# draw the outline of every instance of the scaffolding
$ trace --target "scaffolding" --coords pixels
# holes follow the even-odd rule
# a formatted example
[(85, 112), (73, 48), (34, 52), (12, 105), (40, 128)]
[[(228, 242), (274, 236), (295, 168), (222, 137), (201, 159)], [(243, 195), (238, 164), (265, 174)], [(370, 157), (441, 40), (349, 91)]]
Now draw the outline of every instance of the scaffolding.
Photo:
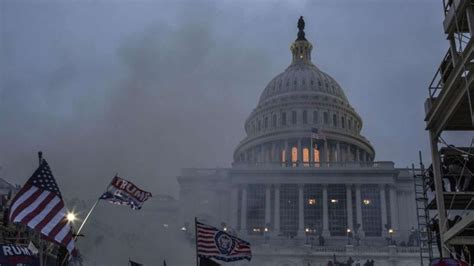
[[(434, 186), (435, 199), (428, 204), (428, 208), (437, 210), (437, 240), (440, 244), (441, 257), (452, 256), (472, 262), (474, 254), (474, 212), (470, 211), (474, 209), (474, 188), (470, 183), (473, 176), (474, 152), (473, 142), (474, 122), (474, 111), (473, 107), (474, 97), (474, 41), (472, 37), (474, 33), (474, 0), (443, 0), (444, 15), (443, 28), (449, 42), (449, 48), (442, 61), (428, 89), (429, 95), (425, 103), (426, 120), (426, 128), (429, 132), (432, 162), (430, 169)], [(446, 142), (442, 137), (444, 131), (465, 131), (473, 139), (463, 147), (457, 147)], [(454, 214), (458, 214), (453, 220), (448, 219)]]

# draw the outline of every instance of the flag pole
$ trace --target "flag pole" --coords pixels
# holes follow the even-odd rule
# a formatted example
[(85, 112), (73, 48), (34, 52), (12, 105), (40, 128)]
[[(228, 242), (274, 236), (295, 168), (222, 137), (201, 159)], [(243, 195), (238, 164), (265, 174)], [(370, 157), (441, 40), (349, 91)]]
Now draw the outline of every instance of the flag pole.
[(98, 198), (95, 202), (91, 208), (83, 221), (80, 226), (77, 232), (76, 231), (76, 236), (73, 238), (76, 240), (81, 231), (91, 214), (98, 204), (100, 200), (100, 198)]
[[(101, 195), (95, 202), (91, 208), (83, 221), (80, 226), (77, 232), (76, 233), (76, 237), (74, 239), (76, 240), (82, 229), (90, 216), (95, 209), (99, 202), (101, 198)], [(110, 184), (109, 185), (106, 190), (107, 191)], [(114, 175), (117, 176), (117, 175), (118, 174)]]
[(199, 266), (198, 248), (198, 242), (197, 242), (198, 240), (197, 235), (198, 237), (197, 230), (197, 217), (195, 217), (195, 238), (196, 254), (196, 266)]
[[(41, 232), (38, 232), (38, 236), (39, 252), (40, 266), (44, 266), (43, 255), (43, 243), (41, 239)], [(39, 165), (40, 167), (43, 161), (43, 155), (42, 151), (38, 151), (38, 159)]]

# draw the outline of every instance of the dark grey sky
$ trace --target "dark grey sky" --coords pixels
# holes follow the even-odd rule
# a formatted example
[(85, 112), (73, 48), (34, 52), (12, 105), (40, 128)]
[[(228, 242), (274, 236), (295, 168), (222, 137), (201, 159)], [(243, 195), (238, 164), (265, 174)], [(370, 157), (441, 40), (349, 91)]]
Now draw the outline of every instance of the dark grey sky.
[(416, 162), (418, 150), (428, 151), (423, 119), (423, 103), (427, 95), (427, 87), (447, 47), (442, 31), (441, 1), (156, 1), (16, 1), (2, 0), (0, 4), (0, 122), (0, 176), (21, 184), (36, 166), (36, 151), (43, 150), (64, 193), (98, 195), (115, 173), (134, 179), (158, 193), (176, 192), (175, 177), (181, 167), (226, 167), (230, 165), (233, 149), (244, 136), (243, 121), (256, 105), (259, 95), (271, 78), (286, 68), (290, 61), (289, 47), (296, 36), (296, 21), (301, 14), (305, 16), (307, 37), (314, 44), (313, 62), (337, 80), (364, 121), (363, 133), (376, 148), (376, 160), (393, 160), (400, 168)]
[[(266, 84), (290, 64), (290, 45), (296, 37), (296, 22), (300, 15), (306, 16), (306, 37), (313, 43), (313, 62), (340, 83), (354, 107), (364, 119), (363, 133), (376, 148), (376, 160), (392, 160), (401, 168), (417, 161), (419, 149), (428, 154), (428, 139), (424, 127), (424, 104), (428, 85), (448, 46), (442, 31), (441, 1), (426, 0), (270, 1), (80, 1), (0, 0), (0, 167), (0, 177), (22, 184), (36, 168), (36, 152), (43, 149), (65, 197), (93, 198), (100, 194), (116, 172), (154, 193), (177, 194), (176, 175), (181, 167), (226, 167), (230, 165), (234, 148), (244, 136), (243, 122), (254, 107)], [(116, 264), (128, 256), (137, 257), (150, 266), (157, 257), (162, 258), (171, 251), (159, 245), (164, 237), (150, 217), (154, 204), (151, 199), (143, 211), (133, 213), (125, 208), (101, 207), (84, 233), (89, 236), (79, 245), (91, 261), (102, 259), (98, 265)], [(126, 251), (127, 245), (135, 245), (133, 249)]]

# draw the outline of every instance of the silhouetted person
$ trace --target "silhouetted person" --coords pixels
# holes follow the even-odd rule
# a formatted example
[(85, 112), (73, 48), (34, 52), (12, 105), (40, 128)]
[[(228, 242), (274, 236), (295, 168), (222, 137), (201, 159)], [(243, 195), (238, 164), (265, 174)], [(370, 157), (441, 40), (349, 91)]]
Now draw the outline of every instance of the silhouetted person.
[(441, 249), (442, 246), (441, 245), (439, 229), (439, 223), (437, 219), (433, 219), (430, 226), (430, 230), (436, 234), (436, 240), (438, 248), (439, 254), (442, 254)]
[(321, 234), (318, 239), (319, 240), (319, 244), (320, 246), (324, 246), (325, 244), (325, 240), (323, 236)]
[(4, 226), (8, 226), (9, 222), (9, 207), (6, 207), (3, 212), (3, 224)]
[(355, 261), (351, 258), (353, 257), (349, 257), (347, 261), (347, 266), (352, 266), (354, 262)]

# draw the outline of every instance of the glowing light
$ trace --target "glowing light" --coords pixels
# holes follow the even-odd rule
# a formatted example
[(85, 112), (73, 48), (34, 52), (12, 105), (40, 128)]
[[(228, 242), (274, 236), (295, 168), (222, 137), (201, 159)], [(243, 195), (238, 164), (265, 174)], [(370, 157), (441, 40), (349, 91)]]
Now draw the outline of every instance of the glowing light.
[(308, 204), (311, 205), (315, 205), (316, 203), (316, 199), (312, 198), (310, 199), (308, 199)]
[(364, 199), (363, 202), (364, 205), (368, 205), (372, 202), (368, 199)]
[(162, 225), (166, 228), (168, 228), (168, 224), (164, 224)]
[(390, 228), (388, 231), (389, 234), (393, 234), (394, 232), (394, 230)]
[(187, 231), (187, 228), (183, 226), (181, 229), (183, 231)]
[(349, 227), (347, 230), (347, 233), (350, 233), (351, 231), (351, 229)]
[(260, 232), (261, 231), (260, 228), (253, 228), (253, 232)]
[(227, 227), (224, 227), (223, 230), (226, 231), (227, 231)]
[(265, 232), (268, 232), (268, 228), (266, 226), (264, 229)]
[(339, 201), (336, 199), (331, 199), (331, 203), (337, 203)]
[(309, 232), (310, 230), (311, 229), (307, 228), (306, 227), (305, 232)]
[(68, 221), (69, 222), (74, 222), (76, 219), (77, 221), (77, 219), (76, 215), (72, 212), (68, 212), (70, 213), (67, 213), (66, 218)]

